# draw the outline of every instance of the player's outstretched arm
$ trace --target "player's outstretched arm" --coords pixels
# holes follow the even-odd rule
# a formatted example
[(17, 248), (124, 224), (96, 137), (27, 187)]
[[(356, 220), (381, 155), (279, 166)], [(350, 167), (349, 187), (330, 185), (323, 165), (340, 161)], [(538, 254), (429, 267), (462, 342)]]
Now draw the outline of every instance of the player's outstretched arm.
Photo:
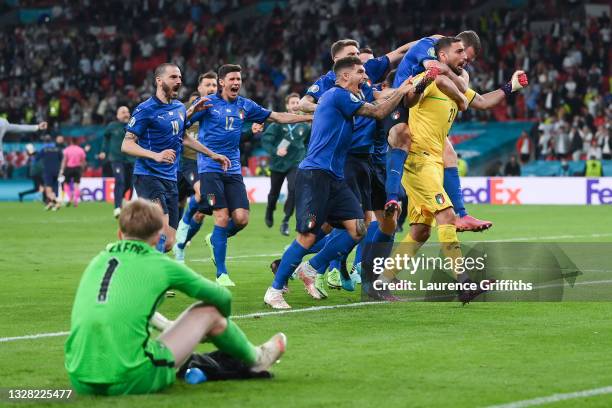
[(391, 113), (392, 110), (395, 109), (404, 96), (413, 88), (410, 77), (400, 85), (400, 87), (389, 92), (386, 97), (378, 100), (373, 104), (365, 102), (355, 113), (355, 115), (371, 117), (377, 120), (381, 120)]
[(203, 154), (218, 162), (222, 167), (225, 172), (231, 166), (231, 161), (225, 156), (214, 152), (193, 138), (186, 135), (186, 132), (183, 141), (183, 145)]
[(470, 105), (473, 108), (481, 110), (487, 110), (493, 108), (503, 101), (506, 97), (528, 85), (528, 79), (524, 71), (515, 71), (510, 81), (501, 87), (501, 88), (483, 95), (476, 94)]
[(138, 138), (133, 132), (126, 132), (121, 148), (121, 151), (132, 156), (151, 159), (161, 163), (173, 163), (176, 158), (176, 152), (171, 149), (167, 149), (161, 152), (157, 153), (147, 149), (145, 149), (138, 145)]
[(303, 122), (307, 122), (312, 121), (313, 115), (308, 114), (306, 115), (299, 115), (291, 113), (285, 112), (271, 112), (271, 113), (267, 120), (273, 122), (278, 123), (289, 124)]
[(312, 113), (316, 110), (317, 104), (314, 99), (311, 95), (304, 95), (301, 99), (299, 103), (299, 108), (302, 112), (307, 113)]

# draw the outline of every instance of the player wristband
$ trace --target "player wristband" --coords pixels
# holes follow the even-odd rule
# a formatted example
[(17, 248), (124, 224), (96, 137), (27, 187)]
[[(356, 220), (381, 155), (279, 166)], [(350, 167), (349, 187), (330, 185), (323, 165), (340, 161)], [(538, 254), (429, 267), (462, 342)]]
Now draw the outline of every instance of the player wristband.
[(500, 89), (504, 92), (506, 97), (510, 96), (512, 92), (512, 86), (511, 82), (507, 82), (507, 83), (503, 85)]

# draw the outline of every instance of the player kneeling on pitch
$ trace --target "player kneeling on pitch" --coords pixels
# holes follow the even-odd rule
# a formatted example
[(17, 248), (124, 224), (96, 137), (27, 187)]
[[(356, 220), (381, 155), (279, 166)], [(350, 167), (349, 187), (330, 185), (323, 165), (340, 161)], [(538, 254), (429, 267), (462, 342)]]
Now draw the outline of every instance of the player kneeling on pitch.
[[(197, 367), (200, 362), (207, 368), (207, 358), (192, 354), (197, 345), (204, 341), (211, 341), (220, 351), (211, 354), (218, 364), (213, 364), (218, 371), (213, 379), (262, 377), (269, 376), (268, 370), (286, 350), (286, 336), (279, 332), (260, 347), (253, 346), (238, 326), (229, 319), (231, 312), (231, 295), (228, 290), (204, 278), (187, 267), (172, 260), (154, 249), (163, 228), (163, 214), (158, 205), (139, 199), (128, 204), (120, 213), (120, 241), (111, 244), (91, 261), (80, 281), (72, 311), (70, 335), (65, 346), (65, 366), (74, 389), (81, 394), (116, 395), (153, 393), (170, 386), (175, 380), (178, 368)], [(200, 301), (187, 309), (172, 323), (156, 312), (166, 291), (172, 289), (178, 290)], [(151, 324), (164, 331), (157, 339), (151, 337)]]

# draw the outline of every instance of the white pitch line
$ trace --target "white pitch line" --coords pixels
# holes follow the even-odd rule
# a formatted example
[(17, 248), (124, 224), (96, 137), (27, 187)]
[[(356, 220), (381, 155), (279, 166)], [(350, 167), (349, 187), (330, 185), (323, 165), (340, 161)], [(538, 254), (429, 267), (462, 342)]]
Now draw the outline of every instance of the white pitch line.
[(605, 387), (580, 391), (576, 392), (555, 394), (549, 396), (513, 402), (504, 404), (489, 406), (486, 408), (521, 408), (541, 405), (579, 398), (585, 398), (612, 393), (612, 386)]
[(533, 241), (548, 240), (563, 239), (586, 238), (593, 238), (608, 237), (612, 236), (612, 233), (592, 233), (594, 234), (576, 235), (568, 235), (546, 236), (517, 237), (501, 239), (478, 241), (464, 241), (467, 242), (505, 242), (510, 243), (520, 241)]
[[(242, 259), (254, 258), (263, 257), (277, 257), (282, 256), (282, 253), (276, 253), (274, 254), (253, 254), (249, 255), (231, 256), (227, 256), (225, 260)], [(191, 262), (208, 262), (212, 261), (212, 258), (204, 258), (202, 259), (198, 259), (188, 260)]]
[[(377, 301), (373, 301), (371, 302), (359, 302), (344, 304), (321, 306), (316, 306), (304, 308), (264, 312), (259, 312), (242, 315), (231, 316), (231, 319), (239, 319), (252, 318), (293, 313), (311, 312), (316, 311), (332, 309), (338, 309), (374, 305), (385, 304), (389, 302)], [(65, 332), (44, 333), (29, 335), (10, 337), (4, 337), (0, 338), (0, 343), (23, 340), (32, 340), (51, 337), (59, 337), (68, 335), (70, 332)]]

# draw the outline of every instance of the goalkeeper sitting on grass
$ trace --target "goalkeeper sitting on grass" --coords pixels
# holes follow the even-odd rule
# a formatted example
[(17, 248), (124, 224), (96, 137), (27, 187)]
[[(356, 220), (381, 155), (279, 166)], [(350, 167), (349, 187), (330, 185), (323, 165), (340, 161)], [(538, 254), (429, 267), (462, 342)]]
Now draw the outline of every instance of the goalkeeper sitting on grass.
[[(119, 220), (121, 240), (110, 245), (92, 260), (85, 271), (78, 288), (72, 312), (70, 335), (65, 346), (65, 366), (74, 389), (81, 394), (115, 395), (152, 393), (166, 388), (175, 381), (176, 369), (187, 364), (192, 366), (200, 360), (192, 354), (197, 345), (206, 340), (213, 343), (232, 367), (241, 367), (241, 375), (227, 376), (247, 378), (264, 375), (285, 351), (286, 341), (284, 334), (278, 333), (260, 347), (253, 346), (238, 326), (229, 319), (231, 312), (231, 295), (228, 290), (202, 277), (183, 265), (177, 263), (154, 249), (163, 228), (163, 215), (160, 208), (152, 203), (140, 199), (130, 203), (122, 210)], [(156, 311), (166, 291), (175, 289), (201, 301), (186, 309), (173, 323), (168, 321)], [(151, 338), (151, 323), (164, 331), (157, 339)]]

